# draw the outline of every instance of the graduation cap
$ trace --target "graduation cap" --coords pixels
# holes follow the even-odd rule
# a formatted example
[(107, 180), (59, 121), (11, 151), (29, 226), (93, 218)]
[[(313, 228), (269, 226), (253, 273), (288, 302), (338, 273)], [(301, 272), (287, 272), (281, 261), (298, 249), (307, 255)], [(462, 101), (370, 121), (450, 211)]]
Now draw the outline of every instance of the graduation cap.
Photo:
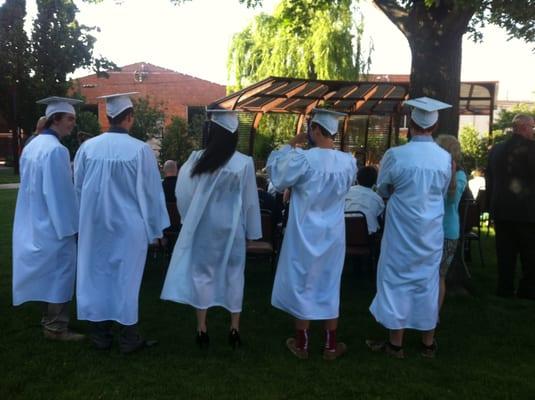
[(52, 96), (37, 101), (36, 104), (46, 104), (47, 106), (45, 113), (46, 119), (50, 118), (53, 114), (60, 113), (67, 113), (75, 115), (76, 114), (73, 105), (75, 105), (83, 102), (82, 100), (64, 97)]
[(209, 120), (217, 124), (232, 133), (234, 133), (237, 131), (239, 124), (238, 115), (237, 111), (232, 110), (214, 109), (207, 109), (206, 111), (208, 115)]
[(127, 109), (133, 107), (133, 104), (129, 96), (140, 93), (138, 92), (129, 92), (125, 93), (121, 93), (102, 96), (96, 98), (101, 98), (106, 100), (106, 113), (110, 118), (114, 118), (122, 112)]
[(434, 125), (438, 120), (438, 110), (440, 110), (452, 107), (451, 105), (428, 97), (419, 97), (421, 98), (412, 99), (405, 101), (405, 104), (413, 107), (411, 114), (411, 118), (419, 127), (426, 129)]
[(347, 114), (329, 110), (325, 109), (313, 109), (313, 115), (311, 123), (316, 123), (321, 126), (329, 132), (333, 136), (337, 133), (338, 129), (339, 121), (340, 117), (344, 116), (344, 118)]

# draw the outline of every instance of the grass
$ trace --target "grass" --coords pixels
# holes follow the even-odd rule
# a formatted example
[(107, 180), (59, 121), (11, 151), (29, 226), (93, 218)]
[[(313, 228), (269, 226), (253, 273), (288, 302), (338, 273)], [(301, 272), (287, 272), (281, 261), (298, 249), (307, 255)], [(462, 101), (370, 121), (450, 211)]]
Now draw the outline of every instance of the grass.
[[(344, 272), (342, 288), (340, 339), (349, 345), (349, 354), (330, 364), (320, 358), (321, 326), (313, 323), (311, 359), (304, 362), (293, 358), (284, 347), (284, 339), (292, 334), (291, 318), (269, 305), (273, 276), (268, 263), (253, 261), (248, 262), (242, 321), (242, 334), (247, 346), (234, 352), (226, 344), (228, 314), (220, 308), (209, 311), (211, 346), (205, 353), (197, 349), (193, 340), (195, 321), (193, 310), (189, 307), (158, 300), (166, 269), (151, 259), (147, 266), (141, 292), (140, 316), (141, 326), (147, 337), (160, 339), (160, 345), (137, 354), (122, 357), (116, 348), (109, 352), (96, 352), (86, 343), (55, 343), (44, 340), (39, 327), (40, 305), (28, 304), (15, 308), (11, 306), (11, 230), (16, 191), (3, 189), (0, 193), (0, 356), (0, 399), (310, 399), (532, 399), (535, 392), (534, 364), (535, 344), (533, 340), (535, 302), (499, 299), (491, 295), (495, 284), (495, 265), (492, 236), (485, 241), (486, 268), (480, 267), (476, 256), (473, 268), (473, 297), (447, 297), (438, 335), (440, 356), (434, 360), (422, 359), (418, 354), (419, 336), (414, 332), (408, 332), (406, 346), (407, 360), (393, 360), (367, 350), (363, 341), (368, 337), (382, 337), (383, 331), (374, 321), (367, 309), (374, 295), (370, 281), (349, 268)], [(72, 328), (87, 332), (89, 326), (83, 321), (76, 321), (73, 309)]]
[(4, 167), (0, 167), (0, 184), (15, 183), (19, 183), (20, 179), (19, 175), (15, 175), (13, 172), (13, 168)]

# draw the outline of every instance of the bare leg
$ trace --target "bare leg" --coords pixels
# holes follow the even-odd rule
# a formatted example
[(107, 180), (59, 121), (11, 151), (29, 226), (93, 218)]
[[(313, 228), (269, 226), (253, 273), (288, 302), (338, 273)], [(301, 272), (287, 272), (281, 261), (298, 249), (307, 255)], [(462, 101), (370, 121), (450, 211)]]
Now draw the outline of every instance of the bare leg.
[(434, 336), (435, 330), (433, 329), (434, 330), (426, 331), (422, 332), (422, 343), (426, 346), (432, 346), (434, 342)]
[(309, 320), (305, 320), (295, 319), (295, 329), (298, 330), (308, 330), (310, 325), (310, 321)]
[(333, 319), (325, 320), (325, 325), (324, 323), (325, 329), (325, 330), (332, 331), (337, 329), (338, 322), (338, 318)]
[(440, 277), (439, 290), (439, 312), (441, 309), (442, 305), (443, 305), (446, 292), (446, 284), (445, 277)]
[(403, 341), (404, 331), (405, 330), (402, 329), (398, 330), (390, 330), (389, 333), (389, 340), (391, 345), (402, 347), (403, 345)]
[(196, 309), (197, 323), (197, 331), (200, 332), (206, 332), (207, 330), (206, 320), (207, 314), (207, 309), (202, 310), (200, 309)]
[(241, 313), (237, 312), (239, 313), (231, 313), (231, 326), (230, 328), (235, 330), (239, 332), (240, 318)]

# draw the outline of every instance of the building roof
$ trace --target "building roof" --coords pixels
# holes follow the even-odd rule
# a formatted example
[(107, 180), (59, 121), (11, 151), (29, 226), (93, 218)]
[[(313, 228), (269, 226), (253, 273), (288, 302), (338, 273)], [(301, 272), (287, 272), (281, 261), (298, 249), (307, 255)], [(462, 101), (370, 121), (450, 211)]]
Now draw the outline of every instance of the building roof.
[[(216, 101), (211, 105), (224, 108), (256, 113), (261, 112), (308, 114), (312, 109), (319, 106), (354, 115), (385, 115), (400, 112), (403, 102), (407, 99), (409, 91), (409, 81), (403, 79), (402, 75), (397, 75), (395, 80), (377, 78), (367, 81), (335, 81), (300, 79), (280, 77), (270, 77), (237, 92)], [(461, 82), (459, 114), (490, 115), (495, 103), (497, 82)]]

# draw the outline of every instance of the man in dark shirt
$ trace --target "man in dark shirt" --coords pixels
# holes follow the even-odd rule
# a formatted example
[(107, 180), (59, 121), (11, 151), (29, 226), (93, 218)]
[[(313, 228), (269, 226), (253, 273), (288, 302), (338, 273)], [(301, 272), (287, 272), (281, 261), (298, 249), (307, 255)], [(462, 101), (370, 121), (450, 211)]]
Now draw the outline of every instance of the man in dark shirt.
[(177, 180), (178, 170), (177, 163), (172, 160), (166, 160), (163, 166), (164, 178), (162, 184), (165, 196), (166, 203), (176, 203), (175, 189)]
[(513, 133), (510, 138), (494, 146), (489, 155), (486, 182), (491, 215), (495, 222), (496, 240), (496, 250), (498, 266), (498, 282), (497, 295), (505, 297), (513, 297), (515, 293), (514, 286), (514, 281), (517, 257), (519, 254), (522, 266), (522, 274), (516, 295), (521, 298), (535, 299), (535, 143), (533, 139), (535, 123), (533, 118), (529, 115), (519, 114), (513, 118)]

